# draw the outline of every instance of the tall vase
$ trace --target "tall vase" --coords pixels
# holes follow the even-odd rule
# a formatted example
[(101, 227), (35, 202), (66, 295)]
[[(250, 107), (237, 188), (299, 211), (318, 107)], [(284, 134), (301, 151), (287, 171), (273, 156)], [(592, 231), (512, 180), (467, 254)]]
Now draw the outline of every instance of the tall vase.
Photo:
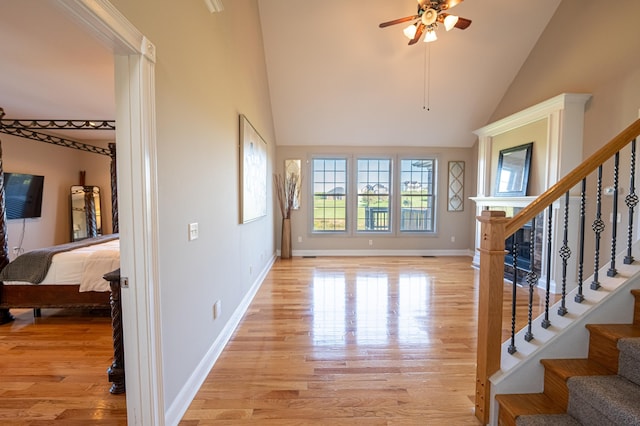
[(287, 259), (291, 258), (292, 253), (291, 240), (291, 227), (290, 218), (283, 218), (282, 225), (281, 248), (281, 259)]

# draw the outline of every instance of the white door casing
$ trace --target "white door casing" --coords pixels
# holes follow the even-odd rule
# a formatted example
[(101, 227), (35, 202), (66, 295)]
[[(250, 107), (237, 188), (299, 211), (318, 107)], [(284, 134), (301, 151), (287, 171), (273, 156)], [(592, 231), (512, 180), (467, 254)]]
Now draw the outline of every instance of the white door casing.
[(114, 54), (116, 95), (116, 128), (121, 277), (128, 277), (129, 287), (122, 290), (128, 425), (148, 425), (161, 426), (165, 424), (163, 393), (160, 318), (158, 251), (158, 219), (157, 196), (154, 71), (155, 47), (107, 0), (57, 0), (64, 10), (92, 35), (111, 48)]

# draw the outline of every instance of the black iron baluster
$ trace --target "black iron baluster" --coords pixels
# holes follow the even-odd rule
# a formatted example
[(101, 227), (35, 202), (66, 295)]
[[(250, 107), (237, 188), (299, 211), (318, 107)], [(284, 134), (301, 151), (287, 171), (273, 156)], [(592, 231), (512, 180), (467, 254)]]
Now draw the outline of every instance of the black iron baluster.
[(610, 267), (607, 272), (607, 276), (612, 277), (617, 276), (617, 271), (615, 266), (616, 248), (617, 237), (618, 207), (619, 179), (619, 152), (617, 152), (614, 157), (614, 181), (612, 221), (611, 250), (611, 254)]
[(634, 260), (632, 253), (632, 245), (633, 225), (634, 209), (638, 202), (638, 197), (635, 192), (636, 145), (636, 138), (631, 143), (630, 173), (630, 188), (629, 193), (625, 198), (625, 202), (629, 210), (628, 219), (627, 244), (627, 254), (624, 259), (624, 264), (632, 264)]
[(582, 181), (580, 201), (580, 226), (579, 249), (579, 254), (578, 273), (577, 277), (578, 281), (578, 291), (574, 298), (575, 302), (580, 303), (584, 301), (583, 288), (584, 259), (585, 232), (586, 214), (585, 216), (586, 206), (586, 177)]
[(528, 328), (525, 334), (525, 340), (528, 342), (534, 338), (532, 331), (532, 310), (534, 290), (538, 280), (538, 276), (535, 272), (534, 267), (535, 239), (535, 230), (536, 226), (535, 219), (534, 217), (531, 222), (529, 251), (530, 265), (530, 271), (528, 272), (526, 280), (529, 287), (528, 314)]
[(592, 224), (592, 228), (595, 233), (595, 243), (594, 266), (593, 282), (591, 284), (591, 289), (596, 290), (600, 289), (600, 284), (598, 280), (599, 272), (600, 242), (601, 233), (605, 230), (605, 224), (601, 217), (602, 180), (602, 165), (600, 165), (598, 169), (596, 200), (596, 218)]
[(551, 251), (552, 245), (552, 219), (553, 205), (551, 204), (548, 208), (547, 235), (547, 245), (546, 268), (546, 281), (545, 304), (545, 308), (544, 319), (541, 323), (541, 326), (546, 329), (551, 325), (549, 318), (550, 289), (551, 271), (551, 259), (552, 255)]
[(512, 313), (511, 336), (511, 341), (508, 350), (508, 354), (514, 354), (517, 350), (515, 343), (516, 312), (517, 283), (518, 281), (518, 265), (517, 265), (519, 245), (517, 238), (518, 232), (513, 237), (512, 255), (513, 271), (512, 301)]
[(566, 291), (567, 269), (567, 262), (571, 255), (571, 251), (568, 245), (568, 231), (569, 209), (569, 204), (570, 196), (568, 190), (565, 196), (565, 201), (563, 231), (563, 245), (559, 251), (560, 258), (562, 259), (562, 282), (561, 305), (558, 309), (558, 315), (563, 316), (568, 312), (566, 306)]

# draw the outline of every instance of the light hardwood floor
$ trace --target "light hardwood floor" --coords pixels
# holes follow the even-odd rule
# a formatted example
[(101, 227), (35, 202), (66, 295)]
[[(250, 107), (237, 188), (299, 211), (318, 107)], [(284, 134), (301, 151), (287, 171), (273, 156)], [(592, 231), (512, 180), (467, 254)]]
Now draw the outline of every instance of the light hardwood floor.
[[(265, 425), (479, 425), (474, 415), (477, 282), (477, 271), (470, 266), (471, 257), (423, 257), (297, 258), (276, 261), (244, 318), (182, 420), (181, 426), (254, 424)], [(106, 372), (113, 356), (109, 315), (58, 310), (43, 310), (43, 318), (34, 319), (30, 310), (19, 310), (13, 323), (0, 326), (0, 425), (126, 425), (125, 395), (110, 395)], [(519, 325), (526, 320), (526, 310), (518, 310)], [(505, 297), (510, 300), (511, 288), (505, 285)], [(524, 299), (527, 292), (518, 288), (518, 297)]]
[(113, 395), (109, 393), (110, 386), (106, 371), (113, 359), (113, 347), (109, 311), (89, 311), (42, 309), (42, 318), (34, 318), (31, 309), (25, 310), (11, 310), (17, 320), (0, 326), (0, 425), (86, 425), (90, 424), (111, 425), (126, 425), (126, 403), (124, 395)]
[[(442, 257), (438, 258), (404, 257), (326, 258), (278, 260), (252, 303), (246, 315), (184, 416), (181, 426), (251, 424), (272, 425), (480, 425), (474, 415), (477, 283), (478, 271), (471, 268), (471, 257)], [(519, 310), (519, 324), (526, 320), (526, 310)], [(505, 297), (511, 298), (511, 286), (505, 286)], [(528, 296), (524, 290), (517, 289), (520, 300)]]

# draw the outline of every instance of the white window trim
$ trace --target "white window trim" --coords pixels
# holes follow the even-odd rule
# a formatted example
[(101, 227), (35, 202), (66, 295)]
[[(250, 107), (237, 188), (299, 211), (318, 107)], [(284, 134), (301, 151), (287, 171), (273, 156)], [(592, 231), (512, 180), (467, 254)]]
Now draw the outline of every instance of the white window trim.
[[(426, 154), (364, 154), (350, 152), (342, 154), (328, 153), (317, 153), (309, 154), (307, 159), (308, 173), (311, 178), (307, 180), (307, 202), (310, 207), (308, 214), (308, 231), (310, 236), (332, 238), (359, 237), (363, 238), (375, 235), (379, 237), (435, 237), (438, 233), (439, 186), (441, 185), (440, 172), (440, 155), (436, 153)], [(358, 197), (357, 190), (357, 163), (358, 159), (388, 159), (391, 163), (391, 178), (389, 199), (390, 205), (390, 227), (388, 231), (357, 230), (357, 201)], [(346, 183), (346, 230), (332, 231), (314, 230), (313, 159), (345, 159), (347, 168)], [(417, 159), (428, 159), (434, 161), (433, 182), (433, 196), (435, 201), (433, 211), (433, 231), (410, 230), (404, 231), (400, 230), (401, 201), (401, 169), (400, 164), (402, 160), (414, 160)]]

